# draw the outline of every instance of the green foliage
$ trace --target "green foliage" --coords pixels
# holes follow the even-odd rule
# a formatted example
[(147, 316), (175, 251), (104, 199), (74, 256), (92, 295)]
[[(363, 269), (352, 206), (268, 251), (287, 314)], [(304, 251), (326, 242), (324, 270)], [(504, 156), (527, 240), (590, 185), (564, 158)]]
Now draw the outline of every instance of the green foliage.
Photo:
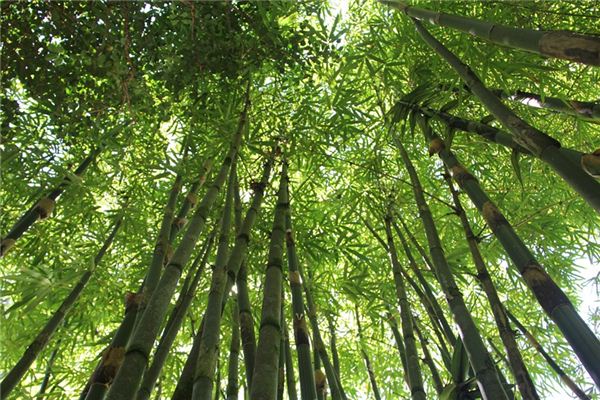
[[(73, 398), (80, 393), (123, 316), (123, 296), (138, 289), (148, 267), (168, 193), (178, 168), (183, 170), (184, 194), (209, 156), (219, 165), (236, 127), (247, 81), (251, 81), (251, 109), (238, 164), (242, 200), (246, 208), (266, 154), (278, 138), (289, 163), (290, 196), (298, 256), (314, 297), (324, 341), (328, 342), (326, 315), (335, 316), (342, 385), (349, 399), (371, 397), (368, 377), (361, 361), (353, 312), (356, 303), (360, 310), (364, 342), (384, 399), (409, 397), (398, 352), (384, 316), (396, 303), (388, 256), (363, 223), (367, 219), (381, 235), (385, 210), (391, 201), (422, 246), (425, 242), (409, 181), (389, 134), (389, 121), (408, 122), (401, 138), (419, 174), (451, 266), (471, 312), (483, 336), (502, 348), (488, 304), (478, 286), (459, 221), (454, 215), (439, 159), (429, 157), (423, 136), (397, 101), (407, 101), (501, 128), (476, 99), (467, 92), (454, 72), (422, 43), (406, 17), (375, 1), (352, 0), (342, 16), (330, 14), (333, 6), (322, 2), (106, 2), (2, 2), (1, 187), (2, 221), (0, 231), (3, 236), (29, 207), (63, 181), (96, 146), (105, 147), (85, 175), (68, 186), (49, 219), (35, 223), (0, 262), (2, 289), (0, 327), (1, 371), (9, 371), (88, 266), (127, 197), (122, 229), (63, 326), (11, 396), (26, 399), (35, 397), (52, 351), (58, 348), (45, 398)], [(480, 181), (543, 266), (576, 305), (597, 301), (598, 277), (588, 272), (600, 263), (600, 224), (597, 214), (542, 162), (472, 135), (458, 132), (445, 136), (460, 160)], [(600, 69), (494, 46), (453, 31), (431, 27), (432, 32), (476, 71), (488, 87), (510, 91), (519, 90), (567, 99), (597, 101)], [(557, 329), (544, 314), (477, 210), (464, 197), (463, 203), (504, 304), (515, 314), (575, 381), (594, 396), (597, 391)], [(418, 6), (525, 27), (588, 32), (600, 18), (594, 2), (456, 2), (422, 1)], [(522, 117), (569, 148), (589, 153), (600, 147), (599, 125), (570, 116), (509, 102)], [(264, 205), (251, 236), (247, 259), (249, 288), (255, 321), (259, 321), (276, 179), (266, 189)], [(171, 396), (205, 308), (209, 278), (205, 275), (160, 378), (163, 399)], [(474, 387), (457, 346), (453, 355), (463, 361), (459, 372), (445, 365), (434, 329), (418, 297), (407, 284), (408, 297), (422, 327), (450, 399), (458, 395), (452, 382)], [(525, 340), (518, 339), (523, 356), (542, 397), (549, 398), (562, 383)], [(439, 286), (421, 258), (418, 266), (434, 288), (436, 299), (452, 321)], [(230, 312), (223, 316), (221, 344), (230, 342)], [(227, 346), (221, 345), (221, 388), (226, 386)], [(598, 310), (581, 312), (598, 334)], [(427, 368), (422, 368), (429, 398), (437, 398)], [(222, 205), (213, 208), (207, 227), (215, 225)], [(513, 377), (498, 356), (494, 359), (510, 383)], [(189, 135), (189, 156), (181, 162), (185, 137)], [(430, 122), (438, 133), (447, 128), (438, 120)], [(288, 300), (286, 321), (293, 320)], [(584, 284), (582, 274), (593, 278)]]

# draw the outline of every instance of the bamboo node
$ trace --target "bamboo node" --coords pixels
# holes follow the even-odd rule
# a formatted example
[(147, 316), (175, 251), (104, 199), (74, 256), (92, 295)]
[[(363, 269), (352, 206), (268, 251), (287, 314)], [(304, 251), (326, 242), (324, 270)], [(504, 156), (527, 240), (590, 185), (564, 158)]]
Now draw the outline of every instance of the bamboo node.
[(542, 308), (551, 316), (555, 309), (561, 305), (570, 304), (569, 300), (561, 289), (560, 289), (546, 272), (539, 264), (532, 262), (524, 267), (521, 273), (524, 279), (535, 295)]
[(429, 156), (436, 154), (445, 149), (445, 144), (439, 137), (435, 137), (430, 141), (428, 150)]
[(492, 230), (496, 229), (500, 226), (508, 223), (504, 216), (499, 210), (496, 205), (491, 202), (492, 201), (488, 201), (483, 204), (482, 209), (482, 214), (484, 218)]
[(318, 369), (314, 371), (314, 375), (315, 385), (317, 389), (317, 391), (324, 391), (326, 386), (326, 375), (319, 369)]
[(190, 204), (193, 209), (197, 203), (198, 199), (195, 193), (188, 193), (186, 197), (186, 199)]
[(0, 257), (2, 257), (8, 253), (10, 249), (14, 246), (15, 242), (16, 242), (15, 239), (8, 238), (4, 238), (0, 244)]
[(290, 284), (299, 285), (303, 284), (302, 283), (302, 281), (300, 273), (297, 271), (290, 271), (288, 275), (288, 277)]
[(45, 219), (49, 217), (53, 210), (55, 205), (55, 201), (47, 197), (46, 197), (39, 200), (36, 206), (36, 209), (39, 215), (40, 220), (41, 219)]
[(286, 241), (288, 244), (292, 244), (294, 243), (294, 239), (292, 230), (290, 229), (286, 229)]
[(451, 168), (451, 175), (460, 186), (463, 186), (464, 183), (469, 180), (476, 180), (474, 176), (465, 168), (461, 165), (456, 165)]
[(170, 260), (173, 255), (173, 248), (170, 243), (166, 243), (164, 248), (163, 259), (163, 266), (166, 266)]
[(596, 66), (600, 65), (600, 43), (597, 39), (578, 34), (571, 32), (558, 31), (554, 32), (547, 32), (541, 37), (538, 43), (539, 49), (541, 53), (547, 56), (571, 60)]
[(187, 223), (188, 221), (186, 218), (182, 217), (180, 218), (175, 219), (174, 223), (175, 225), (178, 229), (182, 229)]
[(582, 156), (580, 161), (582, 169), (590, 175), (595, 178), (600, 178), (600, 149), (597, 150), (590, 154), (586, 154)]
[(125, 295), (125, 307), (127, 311), (130, 307), (136, 307), (140, 305), (143, 302), (144, 296), (142, 293), (128, 292)]

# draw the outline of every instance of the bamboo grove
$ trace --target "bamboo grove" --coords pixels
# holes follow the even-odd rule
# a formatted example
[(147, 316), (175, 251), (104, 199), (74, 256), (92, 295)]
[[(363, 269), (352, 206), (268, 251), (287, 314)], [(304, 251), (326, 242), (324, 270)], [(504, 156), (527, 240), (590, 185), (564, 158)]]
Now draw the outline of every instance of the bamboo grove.
[(600, 10), (596, 2), (492, 2), (333, 0), (328, 2), (198, 1), (148, 2), (1, 2), (1, 131), (2, 215), (0, 253), (2, 297), (0, 399), (171, 400), (390, 399), (595, 399), (600, 397), (600, 318), (597, 307), (600, 270)]

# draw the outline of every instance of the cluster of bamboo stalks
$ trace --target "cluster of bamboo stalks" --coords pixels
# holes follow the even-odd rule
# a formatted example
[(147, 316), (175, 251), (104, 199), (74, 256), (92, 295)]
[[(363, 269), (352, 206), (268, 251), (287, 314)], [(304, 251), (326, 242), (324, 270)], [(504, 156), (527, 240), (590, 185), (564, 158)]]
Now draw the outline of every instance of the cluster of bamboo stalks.
[[(140, 289), (128, 296), (123, 320), (81, 394), (81, 399), (146, 400), (152, 395), (193, 301), (215, 244), (216, 253), (205, 310), (171, 399), (238, 399), (241, 352), (245, 377), (243, 384), (251, 399), (282, 399), (286, 388), (290, 399), (298, 398), (294, 364), (296, 359), (301, 399), (324, 399), (328, 392), (334, 400), (346, 400), (333, 320), (329, 318), (329, 346), (321, 333), (315, 300), (297, 253), (286, 161), (277, 145), (265, 157), (262, 175), (254, 185), (252, 198), (244, 217), (236, 166), (250, 107), (249, 84), (237, 127), (226, 155), (201, 200), (197, 200), (213, 165), (209, 159), (181, 201), (183, 175), (175, 176), (158, 233), (151, 261)], [(427, 203), (419, 177), (399, 132), (391, 125), (392, 138), (409, 178), (427, 244), (421, 245), (403, 219), (402, 211), (392, 203), (378, 220), (364, 221), (366, 227), (388, 255), (397, 299), (388, 302), (389, 314), (385, 316), (399, 352), (404, 378), (412, 399), (426, 399), (429, 381), (440, 398), (458, 398), (461, 393), (477, 393), (486, 399), (513, 399), (512, 381), (523, 399), (541, 398), (522, 358), (514, 324), (568, 386), (581, 400), (589, 397), (567, 375), (501, 301), (472, 227), (459, 194), (464, 192), (482, 216), (546, 314), (556, 324), (595, 383), (600, 387), (600, 341), (579, 315), (565, 293), (556, 284), (485, 191), (482, 184), (461, 163), (448, 144), (436, 131), (435, 120), (453, 129), (466, 131), (545, 162), (600, 213), (600, 185), (595, 179), (600, 168), (598, 151), (585, 154), (563, 148), (555, 139), (528, 124), (500, 100), (536, 98), (532, 93), (510, 95), (486, 88), (476, 74), (428, 32), (419, 20), (462, 30), (499, 44), (596, 66), (600, 64), (600, 39), (579, 34), (520, 30), (389, 2), (410, 17), (423, 40), (453, 67), (471, 91), (507, 130), (506, 132), (482, 122), (471, 121), (401, 99), (396, 106), (410, 111), (429, 146), (430, 155), (438, 155), (445, 167), (444, 179), (472, 258), (476, 276), (486, 296), (504, 349), (512, 379), (503, 376), (468, 308), (445, 255), (435, 219)], [(7, 398), (63, 323), (118, 234), (125, 215), (125, 210), (116, 218), (93, 263), (1, 383), (0, 398)], [(254, 322), (248, 284), (246, 261), (250, 238), (274, 170), (280, 173), (263, 281), (260, 320)], [(37, 220), (49, 217), (58, 198), (69, 185), (68, 179), (31, 207), (2, 240), (1, 251), (4, 256)], [(598, 121), (599, 105), (545, 98), (541, 106)], [(355, 308), (355, 322), (361, 353), (374, 398), (382, 398), (367, 347), (359, 307)], [(219, 363), (224, 315), (229, 301), (231, 338), (228, 351), (228, 380), (224, 397), (221, 393)], [(296, 357), (292, 353), (284, 310), (286, 280), (289, 284)], [(73, 174), (80, 177), (101, 151), (101, 146), (90, 153)], [(427, 325), (415, 312), (412, 296), (426, 312)], [(440, 287), (452, 322), (434, 292)], [(180, 290), (175, 307), (168, 311), (178, 286)], [(220, 192), (224, 195), (223, 209), (216, 211)], [(440, 354), (444, 372), (431, 354)], [(431, 371), (428, 379), (423, 373), (422, 363)], [(432, 283), (424, 275), (423, 270), (435, 278)], [(378, 232), (380, 225), (385, 231), (383, 238)], [(444, 376), (451, 376), (451, 382), (444, 382)]]

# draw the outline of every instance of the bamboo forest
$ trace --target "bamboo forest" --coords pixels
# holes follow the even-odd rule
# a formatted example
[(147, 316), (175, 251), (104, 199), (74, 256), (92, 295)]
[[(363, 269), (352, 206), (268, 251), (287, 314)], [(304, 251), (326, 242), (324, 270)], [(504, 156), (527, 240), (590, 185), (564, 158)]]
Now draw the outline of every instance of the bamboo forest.
[(113, 1), (13, 1), (0, 2), (1, 149), (0, 304), (0, 399), (161, 400), (308, 400), (401, 399), (424, 400), (600, 399), (600, 3), (593, 0), (499, 0)]

